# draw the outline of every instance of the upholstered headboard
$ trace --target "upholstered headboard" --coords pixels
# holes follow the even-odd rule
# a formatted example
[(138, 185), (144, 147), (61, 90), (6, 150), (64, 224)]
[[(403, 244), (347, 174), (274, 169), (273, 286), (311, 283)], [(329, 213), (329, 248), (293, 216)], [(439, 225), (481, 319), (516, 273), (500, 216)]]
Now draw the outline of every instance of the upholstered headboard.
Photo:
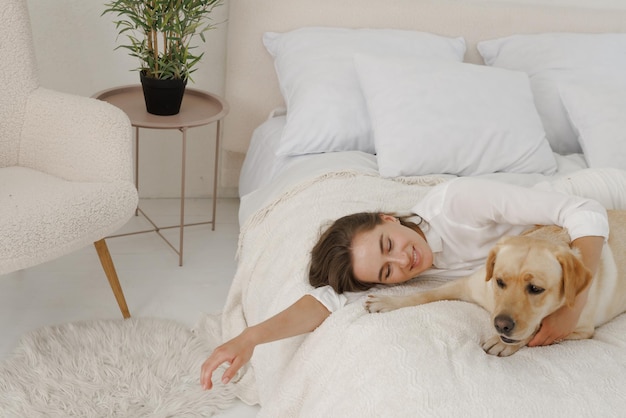
[(449, 36), (464, 36), (468, 49), (465, 60), (474, 63), (482, 63), (475, 46), (478, 41), (519, 33), (564, 32), (626, 32), (626, 10), (602, 10), (541, 6), (519, 5), (508, 3), (481, 3), (441, 0), (315, 0), (237, 0), (230, 3), (227, 56), (226, 95), (231, 110), (225, 122), (224, 139), (223, 145), (226, 150), (238, 153), (246, 153), (252, 131), (265, 119), (273, 108), (283, 105), (271, 57), (266, 51), (262, 43), (262, 34), (267, 31), (286, 31), (305, 26), (392, 28), (423, 31)]

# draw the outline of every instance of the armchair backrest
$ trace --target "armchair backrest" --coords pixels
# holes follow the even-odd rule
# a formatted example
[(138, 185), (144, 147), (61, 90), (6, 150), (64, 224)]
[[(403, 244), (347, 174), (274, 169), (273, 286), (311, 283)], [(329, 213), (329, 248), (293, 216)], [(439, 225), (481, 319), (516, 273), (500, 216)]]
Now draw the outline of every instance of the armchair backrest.
[(37, 71), (31, 29), (26, 0), (3, 0), (0, 9), (0, 61), (0, 167), (12, 166), (17, 164), (21, 131), (26, 104), (30, 93), (38, 87)]

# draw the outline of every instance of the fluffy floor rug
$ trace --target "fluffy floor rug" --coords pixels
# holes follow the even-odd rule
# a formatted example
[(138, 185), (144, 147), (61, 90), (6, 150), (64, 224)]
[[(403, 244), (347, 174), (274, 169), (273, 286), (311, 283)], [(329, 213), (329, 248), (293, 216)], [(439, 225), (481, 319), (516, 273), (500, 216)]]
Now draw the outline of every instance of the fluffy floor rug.
[(23, 336), (11, 356), (0, 364), (0, 416), (5, 417), (193, 417), (210, 416), (232, 404), (234, 397), (231, 388), (216, 381), (214, 391), (202, 391), (199, 382), (200, 366), (212, 350), (208, 338), (174, 321), (154, 319), (88, 321), (42, 328)]

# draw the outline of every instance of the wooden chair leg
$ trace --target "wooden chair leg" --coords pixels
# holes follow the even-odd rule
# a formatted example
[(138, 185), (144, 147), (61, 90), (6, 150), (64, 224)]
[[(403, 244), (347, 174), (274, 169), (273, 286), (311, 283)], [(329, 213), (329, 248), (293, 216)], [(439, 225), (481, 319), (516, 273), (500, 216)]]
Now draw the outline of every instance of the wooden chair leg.
[(125, 319), (130, 318), (130, 315), (128, 307), (112, 260), (106, 243), (104, 239), (102, 239), (94, 243), (103, 268), (110, 284), (123, 316)]

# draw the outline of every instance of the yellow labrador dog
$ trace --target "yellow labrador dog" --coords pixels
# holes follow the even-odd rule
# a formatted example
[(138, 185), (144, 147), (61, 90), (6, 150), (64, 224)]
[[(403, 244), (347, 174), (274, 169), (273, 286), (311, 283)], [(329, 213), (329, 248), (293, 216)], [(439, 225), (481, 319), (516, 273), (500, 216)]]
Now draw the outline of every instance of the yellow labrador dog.
[(497, 334), (483, 343), (483, 349), (490, 354), (501, 356), (509, 356), (527, 344), (538, 330), (543, 318), (565, 305), (572, 305), (577, 295), (591, 283), (588, 299), (575, 330), (567, 339), (579, 339), (590, 338), (594, 332), (594, 328), (607, 322), (626, 310), (626, 211), (609, 211), (610, 237), (603, 250), (601, 262), (596, 275), (592, 280), (591, 274), (581, 262), (577, 251), (570, 248), (570, 238), (566, 231), (558, 227), (538, 227), (520, 236), (503, 237), (490, 252), (485, 267), (468, 277), (455, 280), (434, 289), (405, 296), (368, 295), (366, 307), (369, 312), (385, 312), (404, 307), (413, 306), (441, 300), (460, 300), (478, 304), (491, 313), (491, 319)]

